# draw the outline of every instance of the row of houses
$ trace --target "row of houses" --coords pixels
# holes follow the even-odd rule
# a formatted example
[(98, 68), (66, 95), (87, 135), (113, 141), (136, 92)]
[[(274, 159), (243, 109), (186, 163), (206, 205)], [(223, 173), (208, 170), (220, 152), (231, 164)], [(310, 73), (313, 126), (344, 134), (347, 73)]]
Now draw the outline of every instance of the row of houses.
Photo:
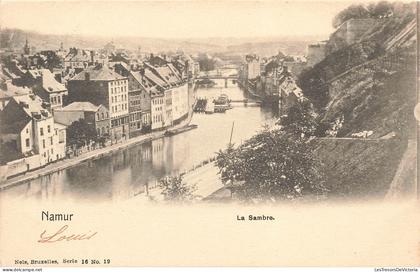
[[(264, 103), (273, 105), (274, 107), (278, 107), (281, 115), (285, 114), (288, 108), (303, 99), (303, 93), (296, 83), (296, 76), (294, 72), (299, 68), (303, 68), (298, 65), (300, 63), (306, 64), (305, 59), (299, 59), (295, 57), (285, 56), (280, 53), (278, 55), (262, 59), (255, 55), (247, 55), (244, 62), (239, 71), (239, 83), (252, 94), (262, 100)], [(290, 67), (291, 62), (294, 66)]]
[[(169, 58), (151, 55), (145, 62), (129, 62), (124, 58), (116, 58), (116, 54), (111, 62), (100, 62), (92, 58), (93, 53), (83, 62), (66, 63), (73, 69), (73, 74), (69, 73), (69, 67), (48, 69), (44, 67), (24, 66), (18, 57), (0, 65), (0, 164), (2, 177), (10, 177), (37, 168), (66, 157), (66, 147), (68, 143), (65, 130), (75, 122), (82, 120), (96, 132), (96, 136), (111, 144), (155, 130), (165, 129), (179, 123), (189, 116), (189, 85), (195, 69), (194, 62), (187, 56), (178, 56)], [(79, 54), (80, 50), (70, 49), (69, 54)]]
[(66, 154), (66, 126), (60, 124), (54, 121), (54, 117), (49, 110), (49, 105), (39, 97), (33, 94), (14, 95), (0, 113), (0, 168), (1, 178), (13, 176), (30, 170), (39, 168), (49, 163), (65, 158)]
[[(277, 105), (277, 101), (284, 111), (285, 105), (291, 103), (282, 103), (278, 100), (292, 95), (293, 99), (289, 99), (292, 101), (299, 99), (300, 91), (297, 97), (294, 92), (287, 92), (282, 94), (281, 90), (284, 86), (285, 82), (290, 82), (290, 86), (295, 90), (300, 90), (297, 86), (295, 81), (304, 69), (313, 67), (324, 59), (326, 55), (343, 47), (348, 46), (356, 42), (375, 25), (382, 22), (386, 19), (369, 18), (365, 19), (358, 19), (352, 18), (339, 25), (335, 32), (331, 34), (329, 40), (312, 43), (307, 46), (306, 56), (286, 56), (279, 52), (279, 55), (268, 58), (261, 58), (254, 54), (246, 55), (238, 74), (239, 78), (239, 83), (247, 89), (253, 94), (267, 102)], [(290, 90), (290, 87), (285, 88)]]

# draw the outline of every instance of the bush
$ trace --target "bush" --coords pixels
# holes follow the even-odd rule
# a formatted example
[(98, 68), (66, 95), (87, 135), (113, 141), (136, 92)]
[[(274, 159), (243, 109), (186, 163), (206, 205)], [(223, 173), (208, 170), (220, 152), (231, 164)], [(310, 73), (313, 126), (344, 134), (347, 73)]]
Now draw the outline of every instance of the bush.
[(166, 177), (158, 181), (158, 185), (162, 192), (166, 201), (184, 202), (191, 201), (194, 197), (193, 193), (197, 190), (195, 185), (188, 185), (184, 183), (181, 176), (175, 176), (173, 177)]

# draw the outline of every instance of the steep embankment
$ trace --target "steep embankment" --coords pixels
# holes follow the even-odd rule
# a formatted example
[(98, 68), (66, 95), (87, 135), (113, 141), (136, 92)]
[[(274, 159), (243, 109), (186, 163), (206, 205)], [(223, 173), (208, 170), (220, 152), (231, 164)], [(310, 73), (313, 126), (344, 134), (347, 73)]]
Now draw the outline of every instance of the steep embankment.
[[(407, 187), (403, 183), (413, 184), (414, 180), (408, 181), (394, 177), (403, 167), (400, 162), (407, 148), (408, 139), (414, 139), (416, 123), (412, 112), (416, 103), (416, 23), (413, 17), (414, 13), (404, 17), (400, 14), (376, 24), (360, 38), (358, 42), (330, 53), (323, 61), (310, 70), (304, 72), (300, 78), (299, 83), (306, 96), (313, 101), (319, 112), (319, 135), (324, 137), (326, 130), (331, 129), (333, 123), (343, 120), (336, 137), (350, 137), (354, 133), (365, 131), (374, 132), (368, 139), (388, 138), (392, 139), (371, 140), (357, 139), (342, 140), (325, 138), (316, 142), (315, 152), (326, 167), (327, 182), (331, 195), (362, 196), (372, 195), (384, 196), (389, 189), (392, 181), (400, 183), (392, 187)], [(405, 173), (404, 177), (415, 177), (409, 173)]]
[(394, 176), (406, 147), (405, 143), (398, 139), (388, 140), (384, 140), (378, 139), (374, 140), (334, 138), (328, 139), (316, 139), (313, 143), (317, 156), (323, 163), (327, 179), (325, 184), (329, 190), (329, 194), (332, 198), (337, 197), (384, 197), (389, 189)]

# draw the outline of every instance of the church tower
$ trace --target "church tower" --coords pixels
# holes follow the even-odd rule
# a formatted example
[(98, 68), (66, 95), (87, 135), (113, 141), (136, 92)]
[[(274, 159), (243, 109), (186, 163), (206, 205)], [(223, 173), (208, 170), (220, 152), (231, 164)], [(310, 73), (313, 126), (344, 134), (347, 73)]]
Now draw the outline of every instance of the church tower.
[(25, 45), (23, 49), (25, 55), (29, 55), (30, 53), (30, 49), (27, 37), (26, 40)]

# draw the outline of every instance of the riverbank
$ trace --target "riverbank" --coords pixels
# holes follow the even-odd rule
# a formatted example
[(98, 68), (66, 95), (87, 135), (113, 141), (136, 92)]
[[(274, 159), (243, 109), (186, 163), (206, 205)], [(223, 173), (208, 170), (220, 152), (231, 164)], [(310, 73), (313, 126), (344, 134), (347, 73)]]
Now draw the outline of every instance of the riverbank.
[[(214, 194), (214, 193), (223, 189), (224, 185), (221, 180), (221, 177), (218, 168), (213, 161), (209, 163), (201, 166), (183, 175), (183, 182), (190, 186), (195, 186), (195, 190), (193, 193), (196, 198), (203, 200)], [(157, 201), (164, 201), (163, 196), (161, 193), (161, 189), (156, 185), (148, 188), (148, 193), (145, 192), (137, 195), (133, 198), (129, 199), (129, 201), (140, 202), (148, 201), (152, 200)]]
[(102, 148), (93, 150), (82, 154), (76, 157), (70, 158), (55, 162), (33, 171), (27, 172), (24, 174), (5, 180), (0, 183), (0, 191), (5, 190), (9, 188), (41, 177), (56, 172), (75, 166), (86, 161), (96, 159), (129, 147), (135, 145), (161, 138), (166, 136), (164, 132), (170, 131), (175, 134), (190, 130), (187, 129), (192, 118), (192, 110), (186, 120), (175, 126), (166, 130), (156, 131), (129, 139), (125, 141)]

